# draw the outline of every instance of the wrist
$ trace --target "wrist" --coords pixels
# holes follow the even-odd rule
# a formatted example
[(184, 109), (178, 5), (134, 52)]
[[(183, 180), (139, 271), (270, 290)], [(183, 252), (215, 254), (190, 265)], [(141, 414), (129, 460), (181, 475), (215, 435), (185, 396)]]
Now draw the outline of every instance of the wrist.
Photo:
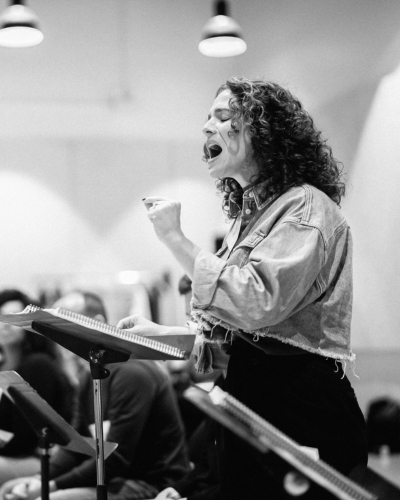
[(162, 332), (166, 335), (188, 335), (192, 333), (193, 333), (188, 326), (164, 326), (165, 330)]
[(49, 493), (54, 492), (58, 490), (56, 483), (54, 480), (51, 480), (49, 483)]
[(186, 239), (186, 238), (182, 231), (181, 230), (177, 231), (172, 231), (168, 233), (163, 237), (162, 241), (169, 249), (173, 250), (176, 248), (180, 248)]

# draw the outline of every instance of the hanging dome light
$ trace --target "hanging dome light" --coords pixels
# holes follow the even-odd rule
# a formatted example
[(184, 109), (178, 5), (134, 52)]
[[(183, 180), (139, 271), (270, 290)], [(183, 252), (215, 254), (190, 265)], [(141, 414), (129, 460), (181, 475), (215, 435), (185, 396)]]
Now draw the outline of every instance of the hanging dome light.
[(44, 37), (38, 26), (38, 19), (34, 12), (23, 4), (23, 0), (12, 0), (10, 6), (4, 10), (0, 17), (0, 46), (9, 47), (29, 47), (41, 43)]
[(215, 9), (216, 15), (207, 22), (202, 31), (201, 40), (199, 44), (199, 51), (204, 55), (212, 57), (226, 57), (239, 55), (245, 52), (247, 47), (242, 35), (242, 31), (238, 23), (233, 19), (227, 15), (227, 2), (224, 0), (215, 1)]

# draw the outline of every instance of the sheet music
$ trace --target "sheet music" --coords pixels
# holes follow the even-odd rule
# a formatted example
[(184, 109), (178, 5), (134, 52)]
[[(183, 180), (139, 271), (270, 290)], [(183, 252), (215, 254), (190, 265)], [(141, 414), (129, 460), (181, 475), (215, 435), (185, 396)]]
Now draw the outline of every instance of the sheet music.
[(35, 325), (43, 325), (47, 328), (53, 329), (95, 344), (101, 344), (109, 348), (129, 353), (131, 358), (160, 360), (173, 359), (187, 359), (190, 355), (194, 342), (195, 334), (180, 335), (142, 336), (134, 334), (128, 330), (123, 330), (77, 313), (62, 308), (52, 309), (42, 309), (36, 306), (28, 306), (23, 312), (14, 314), (0, 315), (0, 322), (16, 325), (22, 328), (41, 333), (39, 328), (35, 328)]

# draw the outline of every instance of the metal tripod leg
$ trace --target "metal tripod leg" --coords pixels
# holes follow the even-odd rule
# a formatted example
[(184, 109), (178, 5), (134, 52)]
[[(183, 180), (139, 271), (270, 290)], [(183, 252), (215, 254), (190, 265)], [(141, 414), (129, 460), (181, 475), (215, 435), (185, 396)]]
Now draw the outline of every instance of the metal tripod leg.
[(96, 453), (97, 488), (97, 500), (107, 500), (107, 489), (105, 481), (104, 447), (103, 426), (102, 397), (102, 379), (107, 378), (110, 373), (102, 364), (101, 361), (104, 351), (100, 349), (92, 349), (89, 354), (90, 362), (90, 366), (93, 383), (94, 409), (95, 421)]

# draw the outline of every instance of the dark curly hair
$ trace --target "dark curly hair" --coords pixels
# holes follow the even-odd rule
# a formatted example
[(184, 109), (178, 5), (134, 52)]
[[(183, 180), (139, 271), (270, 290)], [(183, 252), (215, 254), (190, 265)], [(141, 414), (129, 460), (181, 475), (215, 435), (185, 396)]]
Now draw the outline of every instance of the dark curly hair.
[[(273, 82), (232, 77), (218, 89), (216, 96), (225, 90), (230, 90), (233, 96), (229, 104), (232, 114), (232, 130), (238, 133), (238, 123), (240, 119), (248, 128), (254, 155), (254, 159), (258, 167), (258, 172), (251, 180), (252, 185), (267, 181), (265, 189), (261, 196), (265, 199), (270, 196), (281, 194), (289, 188), (304, 183), (311, 184), (325, 193), (339, 206), (341, 199), (345, 192), (345, 186), (341, 179), (342, 171), (341, 163), (333, 158), (331, 149), (321, 136), (321, 132), (316, 129), (312, 118), (304, 109), (301, 103), (287, 90)], [(241, 206), (243, 189), (233, 178), (217, 180), (217, 187), (224, 195), (223, 207), (226, 211), (230, 192), (236, 202)]]

